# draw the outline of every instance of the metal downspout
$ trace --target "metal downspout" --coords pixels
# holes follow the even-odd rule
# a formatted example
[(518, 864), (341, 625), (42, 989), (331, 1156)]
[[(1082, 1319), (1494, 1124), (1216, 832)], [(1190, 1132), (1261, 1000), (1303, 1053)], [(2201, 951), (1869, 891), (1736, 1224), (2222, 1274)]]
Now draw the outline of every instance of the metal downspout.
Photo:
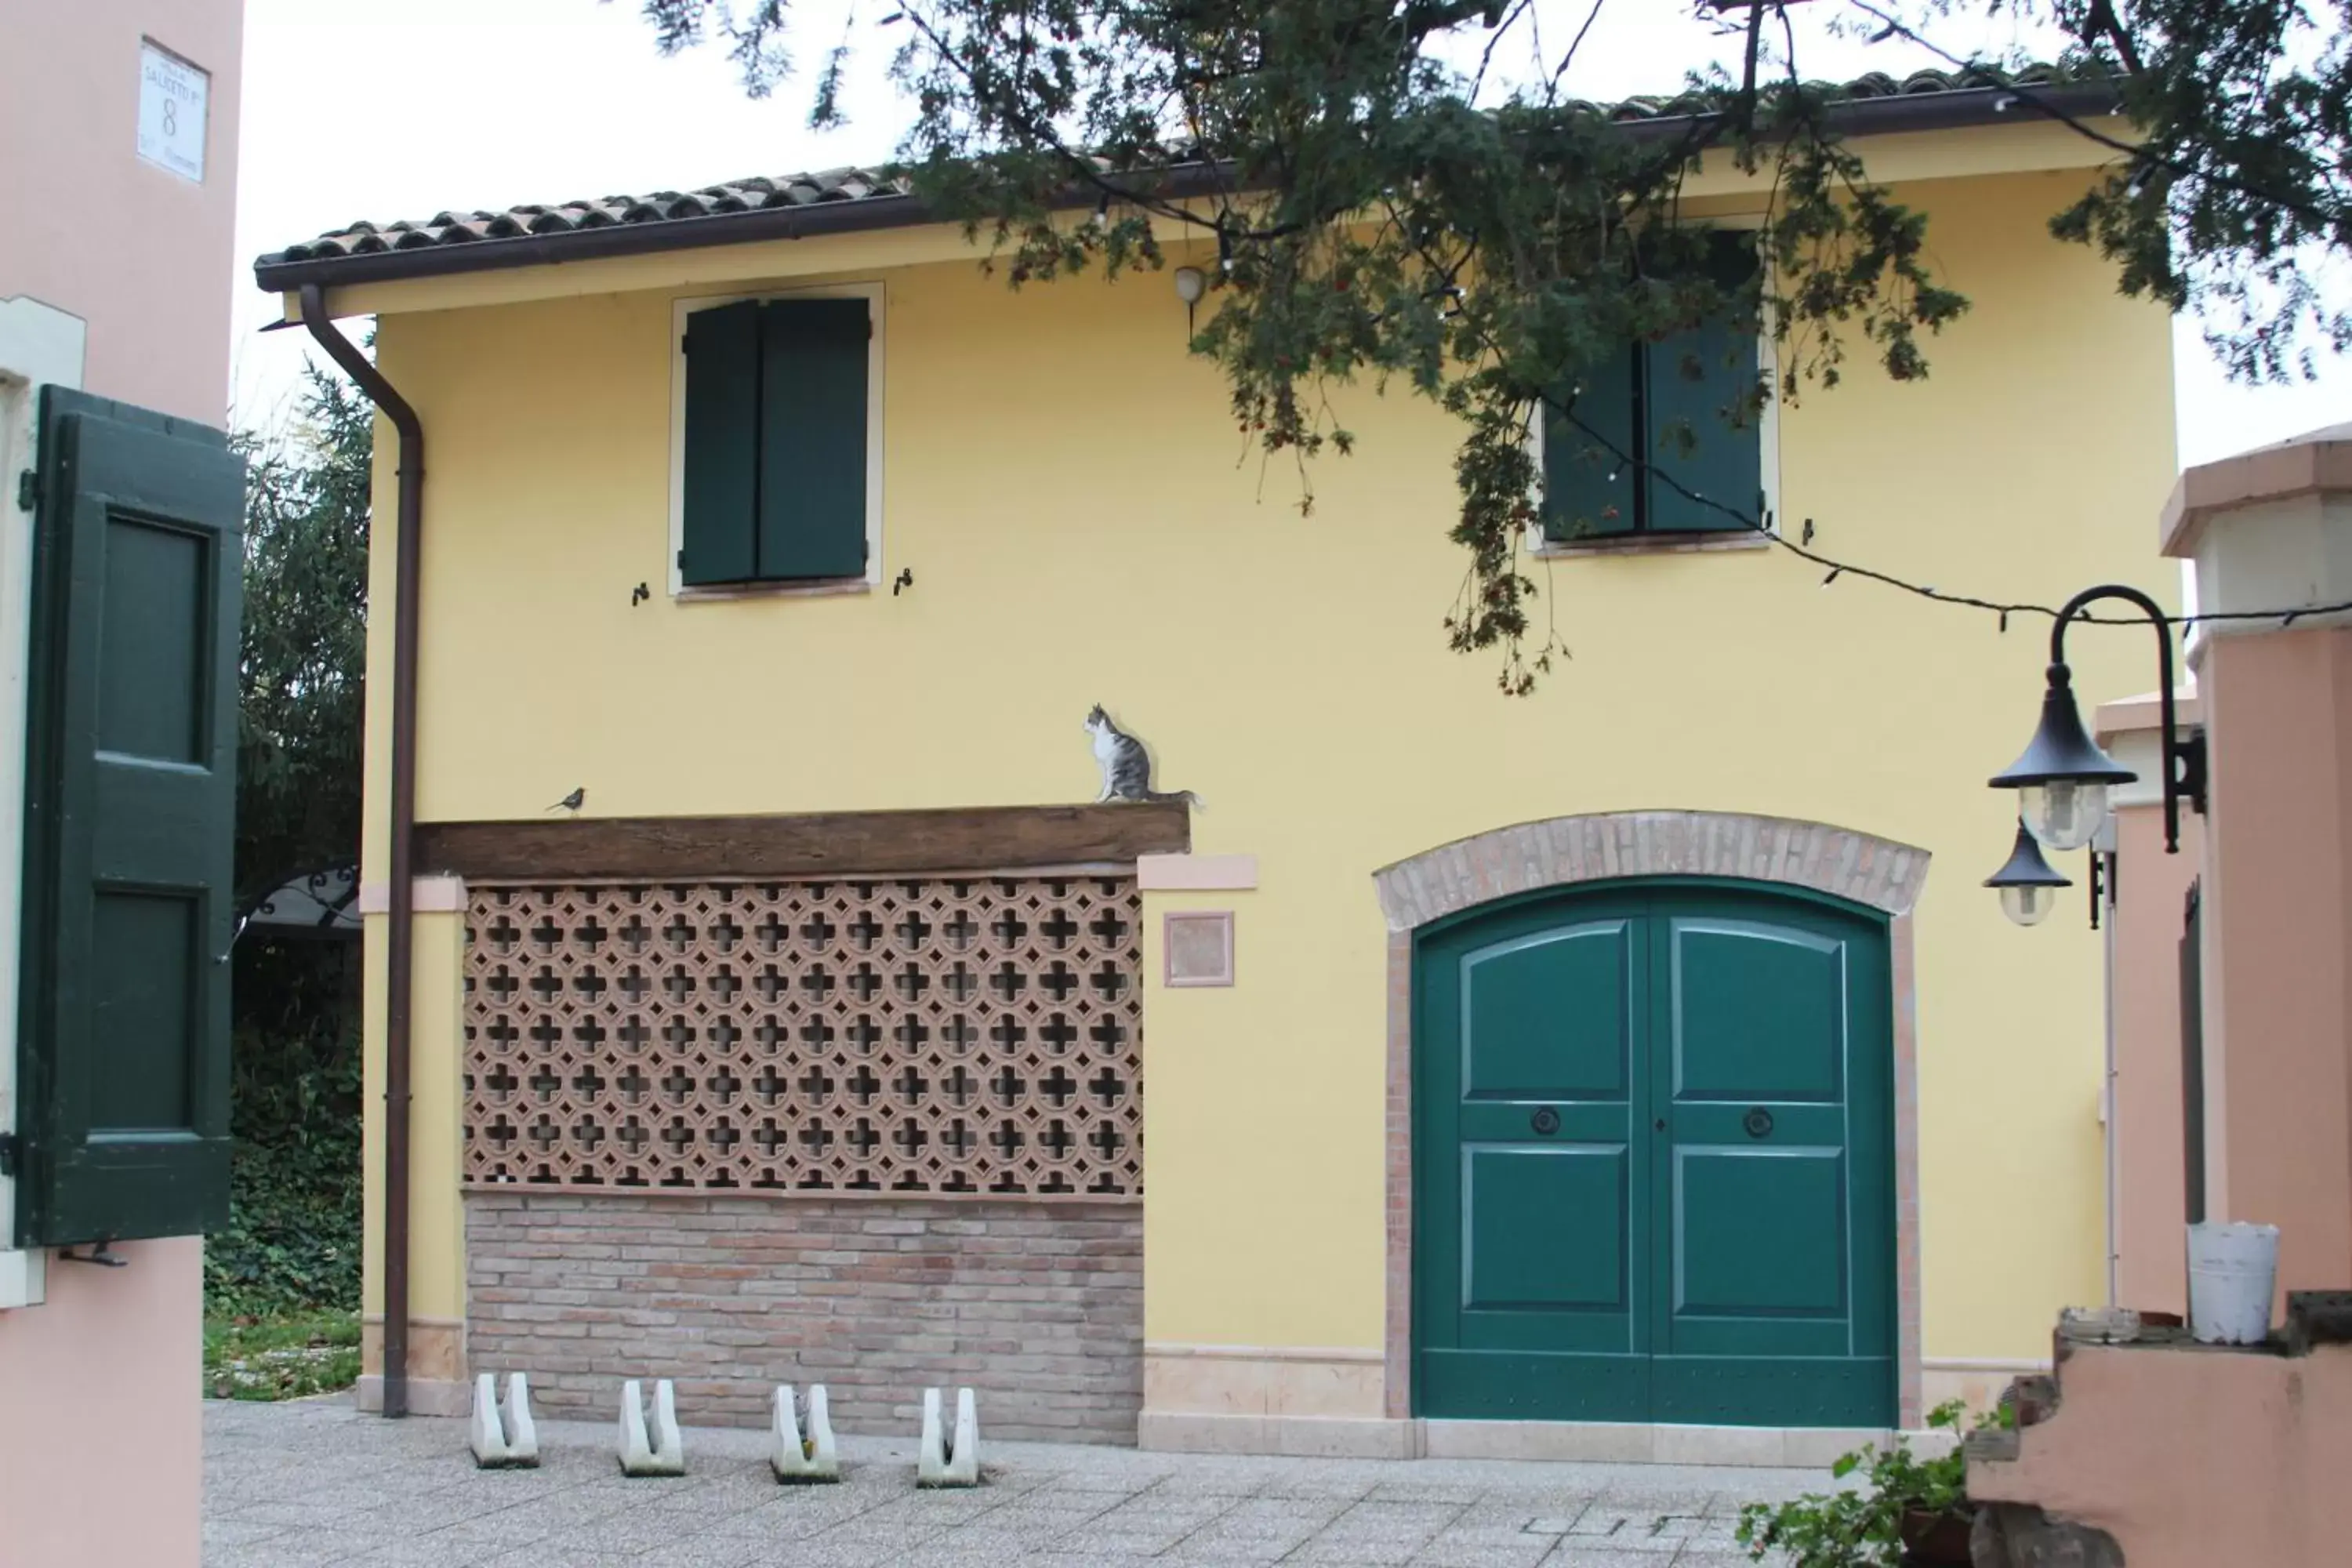
[(390, 420), (398, 437), (393, 662), (389, 893), (386, 968), (383, 1268), (382, 1414), (388, 1418), (408, 1415), (411, 1045), (415, 773), (421, 506), (424, 472), (424, 436), (416, 414), (361, 350), (331, 324), (320, 284), (305, 283), (299, 289), (300, 320), (320, 345)]

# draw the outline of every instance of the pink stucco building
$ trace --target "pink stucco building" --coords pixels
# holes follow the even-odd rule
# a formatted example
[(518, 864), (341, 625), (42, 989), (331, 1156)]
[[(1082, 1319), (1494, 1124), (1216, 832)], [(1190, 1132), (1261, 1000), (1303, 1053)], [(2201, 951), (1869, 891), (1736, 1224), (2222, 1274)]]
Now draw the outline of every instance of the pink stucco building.
[[(17, 1082), (19, 998), (34, 979), (20, 973), (28, 627), (35, 517), (16, 477), (37, 463), (34, 437), (44, 387), (73, 388), (207, 426), (221, 424), (227, 384), (242, 0), (0, 0), (0, 1134), (18, 1132), (26, 1106)], [(201, 1240), (190, 1236), (116, 1244), (125, 1268), (76, 1266), (53, 1248), (18, 1248), (16, 1182), (0, 1175), (0, 1566), (75, 1568), (79, 1564), (191, 1568), (199, 1559)]]
[[(2280, 1227), (2272, 1340), (2257, 1346), (2198, 1346), (2178, 1327), (2150, 1326), (2130, 1343), (2061, 1345), (2054, 1377), (2022, 1384), (2015, 1440), (1978, 1444), (1968, 1483), (1975, 1500), (2042, 1510), (2029, 1530), (2096, 1533), (2012, 1545), (2017, 1563), (2062, 1560), (2031, 1552), (2117, 1549), (2132, 1568), (2341, 1563), (2352, 1540), (2352, 1495), (2339, 1482), (2352, 1426), (2352, 425), (2187, 470), (2160, 521), (2164, 550), (2194, 564), (2200, 610), (2227, 618), (2200, 625), (2189, 647), (2198, 695), (2179, 717), (2205, 732), (2208, 810), (2179, 858), (2162, 855), (2150, 804), (2135, 796), (2118, 816), (2119, 892), (2112, 931), (2117, 1302), (2147, 1314), (2182, 1314), (2187, 1303), (2183, 1220), (2242, 1220)], [(2138, 700), (2100, 710), (2100, 739), (2118, 759), (2155, 779), (2155, 704)]]

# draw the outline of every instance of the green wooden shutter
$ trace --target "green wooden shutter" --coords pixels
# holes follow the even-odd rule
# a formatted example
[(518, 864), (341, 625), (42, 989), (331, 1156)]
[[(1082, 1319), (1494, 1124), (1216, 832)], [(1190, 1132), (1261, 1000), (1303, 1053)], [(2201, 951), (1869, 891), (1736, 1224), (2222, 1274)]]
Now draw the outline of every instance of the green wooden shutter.
[(856, 577), (866, 572), (867, 368), (870, 334), (866, 302), (863, 299), (773, 300), (762, 307), (758, 575), (768, 580)]
[(759, 505), (760, 355), (760, 303), (746, 301), (694, 312), (686, 319), (686, 408), (683, 463), (683, 544), (678, 563), (681, 582), (688, 585), (745, 582), (758, 576), (754, 531)]
[(1638, 455), (1641, 445), (1635, 424), (1636, 355), (1627, 353), (1561, 394), (1561, 402), (1574, 410), (1574, 421), (1548, 405), (1545, 427), (1543, 523), (1546, 539), (1558, 542), (1626, 533), (1637, 527), (1635, 473), (1619, 454)]
[(44, 393), (31, 628), (19, 1068), (17, 1236), (34, 1245), (194, 1234), (227, 1221), (229, 991), (244, 466), (216, 430), (52, 387)]
[(1646, 410), (1654, 470), (1649, 476), (1645, 526), (1656, 531), (1735, 530), (1759, 515), (1762, 506), (1759, 416), (1746, 405), (1758, 382), (1757, 343), (1753, 331), (1714, 321), (1647, 345)]
[[(1661, 532), (1738, 530), (1763, 513), (1759, 412), (1749, 407), (1760, 373), (1755, 327), (1724, 318), (1646, 345), (1644, 409), (1652, 467), (1645, 500), (1645, 527)], [(1752, 235), (1723, 230), (1712, 237), (1710, 270), (1726, 289), (1736, 289), (1754, 273), (1759, 262)]]

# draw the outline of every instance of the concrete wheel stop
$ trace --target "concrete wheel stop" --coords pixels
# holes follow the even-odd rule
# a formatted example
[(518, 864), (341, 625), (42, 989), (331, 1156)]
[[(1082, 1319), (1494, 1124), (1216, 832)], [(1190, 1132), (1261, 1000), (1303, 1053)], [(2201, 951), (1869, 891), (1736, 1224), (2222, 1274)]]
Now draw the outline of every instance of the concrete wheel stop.
[(824, 1384), (810, 1385), (804, 1407), (796, 1401), (794, 1386), (785, 1384), (775, 1390), (773, 1405), (772, 1468), (779, 1482), (792, 1484), (820, 1484), (839, 1482), (841, 1475), (837, 1447), (829, 1418), (827, 1394)]
[(509, 1375), (507, 1397), (502, 1406), (498, 1398), (493, 1374), (485, 1373), (477, 1378), (472, 1404), (469, 1446), (477, 1466), (482, 1468), (537, 1468), (540, 1461), (536, 1427), (530, 1410), (527, 1376), (520, 1372)]
[(930, 1387), (924, 1392), (917, 1484), (921, 1488), (971, 1488), (980, 1484), (980, 1461), (975, 1400), (969, 1387), (958, 1390), (955, 1422), (951, 1436), (943, 1424), (941, 1390)]
[(682, 1475), (685, 1469), (679, 1429), (676, 1419), (673, 1384), (667, 1378), (656, 1381), (653, 1415), (649, 1429), (638, 1379), (629, 1379), (622, 1384), (618, 1457), (622, 1472), (628, 1477), (671, 1477)]

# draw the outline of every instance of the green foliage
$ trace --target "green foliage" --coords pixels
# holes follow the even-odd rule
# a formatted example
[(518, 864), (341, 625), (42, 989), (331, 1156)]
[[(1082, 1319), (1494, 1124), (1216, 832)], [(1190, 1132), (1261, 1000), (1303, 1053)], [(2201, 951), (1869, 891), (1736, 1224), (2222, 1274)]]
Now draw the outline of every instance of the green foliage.
[(314, 366), (308, 369), (294, 426), (275, 437), (242, 436), (248, 468), (240, 703), (237, 877), (241, 910), (298, 873), (352, 862), (358, 856), (373, 411), (352, 384)]
[[(2119, 264), (2126, 291), (2200, 311), (2210, 344), (2234, 375), (2253, 382), (2312, 377), (2316, 372), (2315, 347), (2352, 348), (2352, 307), (2327, 293), (2320, 255), (2352, 253), (2352, 3), (2339, 0), (2139, 0), (2119, 10), (2112, 0), (2046, 0), (2046, 12), (2077, 44), (2083, 58), (2127, 75), (2123, 98), (2137, 133), (2090, 193), (2052, 221), (2061, 238), (2093, 243)], [(2028, 0), (2027, 15), (2043, 11), (2043, 0)]]
[(360, 1198), (360, 1061), (356, 1034), (331, 1042), (241, 1028), (235, 1040), (230, 1225), (205, 1239), (206, 1310), (215, 1314), (251, 1317), (358, 1306), (362, 1249)]
[(298, 1315), (263, 1321), (207, 1317), (204, 1333), (204, 1387), (208, 1397), (263, 1401), (295, 1398), (346, 1388), (357, 1380), (360, 1365), (360, 1320), (356, 1311), (330, 1311)]
[[(920, 195), (990, 240), (1012, 284), (1163, 264), (1160, 235), (1175, 228), (1215, 242), (1214, 308), (1191, 344), (1222, 369), (1242, 440), (1299, 465), (1303, 510), (1313, 507), (1308, 460), (1353, 447), (1328, 396), (1338, 383), (1402, 384), (1462, 420), (1455, 539), (1469, 559), (1446, 634), (1456, 650), (1499, 649), (1506, 690), (1527, 691), (1558, 642), (1530, 614), (1537, 587), (1520, 567), (1537, 480), (1521, 436), (1542, 406), (1573, 425), (1576, 378), (1636, 342), (1721, 316), (1770, 323), (1782, 342), (1780, 381), (1717, 411), (1727, 424), (1753, 419), (1762, 401), (1837, 383), (1851, 352), (1902, 382), (1927, 374), (1927, 341), (1967, 307), (1934, 273), (1924, 216), (1894, 199), (1829, 123), (1823, 92), (1801, 76), (1795, 32), (1780, 4), (1695, 8), (1738, 43), (1739, 68), (1691, 74), (1691, 114), (1630, 129), (1558, 90), (1600, 5), (1553, 15), (1534, 0), (905, 0), (883, 20), (901, 41), (891, 69), (913, 101), (900, 165)], [(2349, 246), (2345, 0), (1853, 0), (1881, 43), (1968, 11), (2058, 32), (2079, 75), (2135, 74), (2124, 95), (2145, 144), (2135, 156), (2122, 120), (2077, 129), (2119, 151), (2113, 177), (2054, 226), (2119, 258), (2123, 286), (2171, 302), (2244, 307), (2227, 340), (2234, 369), (2278, 374), (2302, 336), (2352, 342), (2352, 320), (2324, 306), (2300, 248)], [(755, 94), (785, 75), (789, 0), (640, 0), (665, 51), (720, 36)], [(1679, 225), (1685, 184), (1702, 161), (1759, 174), (1770, 198), (1759, 242), (1770, 265), (1736, 283), (1710, 274), (1704, 236)], [(845, 43), (826, 54), (813, 118), (838, 123)], [(1761, 521), (1722, 508), (1727, 528)]]
[[(241, 689), (237, 872), (241, 910), (300, 872), (354, 862), (358, 854), (372, 411), (351, 385), (314, 369), (309, 373), (294, 426), (273, 437), (240, 437), (249, 465)], [(357, 945), (347, 941), (274, 939), (260, 926), (242, 933), (235, 951), (230, 1226), (206, 1238), (207, 1311), (235, 1320), (358, 1307), (360, 1254), (360, 1064), (357, 1030)]]
[[(1912, 1453), (1906, 1439), (1897, 1436), (1891, 1447), (1864, 1448), (1840, 1457), (1832, 1472), (1842, 1482), (1859, 1476), (1857, 1484), (1826, 1494), (1809, 1494), (1787, 1504), (1748, 1504), (1741, 1512), (1736, 1539), (1759, 1562), (1776, 1552), (1791, 1568), (1896, 1568), (1902, 1560), (1901, 1525), (1906, 1513), (1941, 1514), (1967, 1508), (1964, 1455), (1957, 1446), (1948, 1454), (1923, 1460)], [(1927, 1417), (1929, 1428), (1960, 1434), (1967, 1412), (1959, 1401), (1938, 1405)], [(2005, 1425), (2011, 1417), (2005, 1406), (2000, 1415), (1978, 1425)]]

